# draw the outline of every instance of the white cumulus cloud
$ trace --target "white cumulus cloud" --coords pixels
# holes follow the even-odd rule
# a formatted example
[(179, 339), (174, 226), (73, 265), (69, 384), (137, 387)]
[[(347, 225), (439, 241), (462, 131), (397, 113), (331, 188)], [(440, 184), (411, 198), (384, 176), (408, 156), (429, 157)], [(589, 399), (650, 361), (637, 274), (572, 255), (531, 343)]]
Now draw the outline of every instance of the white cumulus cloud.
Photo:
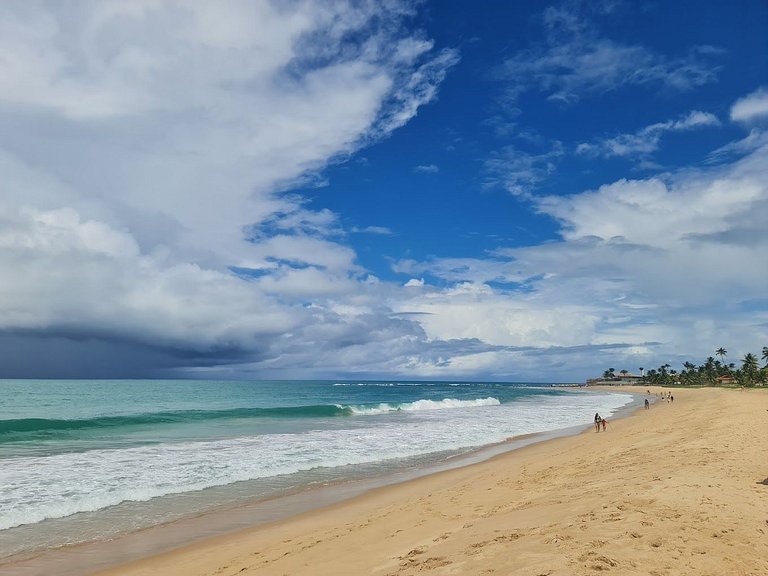
[(736, 101), (731, 108), (730, 114), (731, 120), (745, 123), (768, 118), (768, 89), (763, 87), (750, 94)]
[[(546, 363), (547, 373), (566, 379), (594, 367), (594, 359), (633, 370), (676, 359), (707, 358), (721, 342), (730, 342), (734, 349), (747, 350), (768, 337), (768, 315), (764, 303), (768, 274), (764, 255), (768, 245), (764, 222), (768, 215), (768, 145), (762, 144), (737, 161), (704, 170), (685, 169), (676, 173), (636, 180), (620, 180), (580, 194), (531, 198), (541, 212), (555, 218), (561, 225), (561, 240), (536, 246), (511, 248), (501, 246), (487, 258), (437, 258), (426, 262), (402, 261), (397, 269), (412, 275), (423, 274), (440, 279), (431, 287), (400, 301), (400, 311), (420, 312), (419, 320), (432, 340), (478, 339), (499, 348), (482, 351), (483, 367), (496, 373), (525, 373), (535, 377), (537, 363)], [(449, 281), (449, 288), (436, 287)]]
[[(5, 350), (66, 348), (69, 361), (50, 353), (50, 372), (75, 364), (109, 366), (93, 357), (98, 349), (114, 358), (126, 351), (151, 356), (157, 367), (255, 366), (293, 357), (287, 365), (314, 365), (321, 335), (325, 346), (341, 348), (359, 332), (362, 341), (375, 339), (373, 326), (381, 324), (379, 339), (402, 337), (390, 326), (410, 335), (420, 330), (411, 321), (390, 321), (376, 281), (359, 267), (336, 215), (326, 210), (310, 210), (301, 196), (280, 193), (298, 183), (318, 183), (321, 168), (398, 129), (434, 98), (447, 70), (459, 60), (456, 50), (438, 50), (422, 31), (408, 28), (413, 9), (411, 1), (365, 2), (299, 0), (291, 3), (234, 0), (215, 4), (141, 0), (72, 3), (10, 1), (0, 5), (0, 218), (3, 224), (0, 234), (0, 332)], [(8, 373), (24, 374), (8, 351)], [(368, 232), (387, 233), (386, 227), (370, 227)]]

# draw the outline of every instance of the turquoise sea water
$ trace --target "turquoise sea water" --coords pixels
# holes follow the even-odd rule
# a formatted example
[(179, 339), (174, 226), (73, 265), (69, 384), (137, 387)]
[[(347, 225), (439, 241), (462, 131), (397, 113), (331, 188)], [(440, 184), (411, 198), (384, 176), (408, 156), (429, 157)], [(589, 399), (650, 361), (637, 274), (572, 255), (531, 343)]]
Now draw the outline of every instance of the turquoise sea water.
[(596, 410), (608, 417), (634, 400), (631, 395), (508, 383), (303, 381), (256, 382), (186, 381), (107, 381), (0, 381), (0, 558), (19, 553), (106, 538), (179, 518), (324, 483), (379, 475), (416, 466), (423, 466), (517, 436), (589, 424)]

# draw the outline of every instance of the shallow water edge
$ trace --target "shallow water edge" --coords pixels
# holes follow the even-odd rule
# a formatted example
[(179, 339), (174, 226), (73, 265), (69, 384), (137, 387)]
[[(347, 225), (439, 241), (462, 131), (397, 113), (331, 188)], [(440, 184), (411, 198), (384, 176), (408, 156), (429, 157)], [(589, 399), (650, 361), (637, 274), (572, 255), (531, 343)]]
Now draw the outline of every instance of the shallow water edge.
[[(90, 542), (7, 557), (0, 560), (0, 570), (6, 576), (32, 576), (54, 574), (61, 576), (84, 576), (146, 557), (153, 556), (208, 539), (246, 529), (254, 528), (336, 504), (363, 494), (374, 489), (397, 484), (433, 474), (478, 463), (524, 447), (534, 443), (578, 434), (591, 429), (591, 425), (580, 425), (546, 432), (523, 435), (447, 458), (439, 462), (360, 479), (326, 483), (322, 485), (301, 488), (291, 493), (222, 508), (122, 535), (111, 540)], [(614, 418), (624, 417), (642, 407), (644, 397), (638, 389), (632, 401), (616, 412)]]

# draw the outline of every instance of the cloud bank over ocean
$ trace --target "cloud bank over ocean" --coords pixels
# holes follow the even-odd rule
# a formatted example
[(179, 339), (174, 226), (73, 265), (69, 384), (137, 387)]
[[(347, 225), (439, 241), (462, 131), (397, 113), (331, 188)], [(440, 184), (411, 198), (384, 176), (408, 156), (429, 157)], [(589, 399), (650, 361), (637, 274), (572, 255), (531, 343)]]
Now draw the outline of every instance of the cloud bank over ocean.
[[(720, 50), (697, 48), (670, 57), (638, 44), (623, 46), (601, 35), (596, 17), (565, 4), (540, 14), (543, 41), (508, 58), (488, 62), (487, 72), (509, 105), (521, 110), (512, 131), (540, 148), (496, 140), (485, 158), (471, 159), (487, 183), (466, 193), (516, 197), (516, 209), (551, 222), (552, 233), (536, 242), (497, 238), (492, 248), (472, 253), (448, 243), (441, 254), (389, 250), (389, 270), (362, 264), (367, 238), (394, 242), (430, 231), (408, 231), (399, 219), (353, 222), (342, 206), (373, 196), (364, 182), (337, 193), (332, 169), (350, 165), (417, 122), (421, 114), (451, 103), (467, 46), (436, 41), (424, 18), (425, 5), (406, 2), (303, 1), (287, 3), (76, 2), (71, 4), (10, 2), (0, 7), (0, 175), (0, 375), (11, 377), (196, 376), (272, 378), (379, 377), (566, 380), (624, 361), (629, 368), (695, 354), (711, 355), (713, 344), (752, 349), (768, 340), (768, 266), (764, 265), (768, 241), (768, 155), (766, 87), (758, 85), (714, 109), (698, 105), (620, 130), (554, 141), (524, 130), (526, 99), (536, 94), (542, 106), (572, 107), (611, 91), (657, 89), (689, 94), (718, 81)], [(555, 192), (542, 186), (571, 163), (627, 161), (622, 177), (608, 171), (590, 188)], [(666, 164), (661, 156), (669, 139), (723, 133), (695, 162)], [(403, 160), (402, 173), (422, 187), (440, 187), (437, 178), (451, 178), (449, 163), (428, 156)], [(407, 198), (394, 183), (380, 202), (407, 205)], [(355, 196), (327, 206), (323, 199), (334, 194)]]

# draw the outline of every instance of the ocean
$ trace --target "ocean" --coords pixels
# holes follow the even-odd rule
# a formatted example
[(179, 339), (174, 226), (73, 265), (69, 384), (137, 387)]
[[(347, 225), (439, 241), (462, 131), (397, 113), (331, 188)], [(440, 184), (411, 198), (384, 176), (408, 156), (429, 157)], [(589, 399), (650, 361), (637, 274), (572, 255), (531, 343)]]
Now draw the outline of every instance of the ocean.
[(596, 411), (607, 418), (637, 402), (631, 394), (515, 383), (368, 381), (304, 381), (0, 380), (0, 558), (30, 554), (74, 544), (108, 540), (145, 528), (317, 487), (382, 477), (414, 469), (425, 469), (519, 436), (589, 426)]

